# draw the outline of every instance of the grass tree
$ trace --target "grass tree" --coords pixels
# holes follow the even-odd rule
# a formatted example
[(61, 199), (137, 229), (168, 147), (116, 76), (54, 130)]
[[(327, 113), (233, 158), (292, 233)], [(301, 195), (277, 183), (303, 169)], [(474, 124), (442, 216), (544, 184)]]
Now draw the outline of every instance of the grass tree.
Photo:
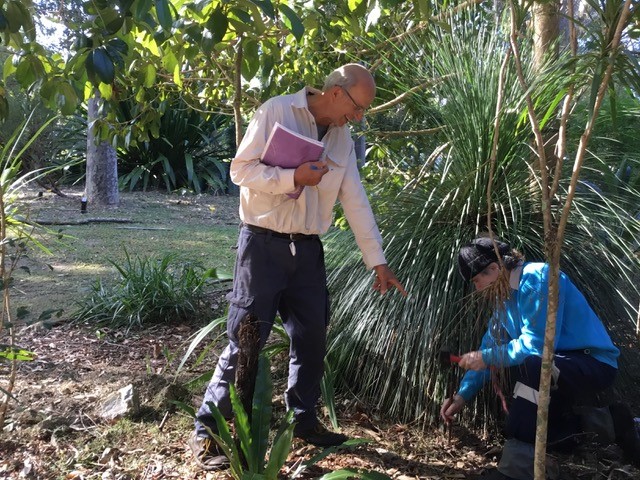
[[(412, 94), (406, 103), (394, 106), (393, 115), (419, 119), (419, 111), (432, 120), (430, 142), (408, 135), (403, 145), (434, 143), (430, 150), (418, 150), (414, 158), (397, 159), (392, 170), (385, 170), (372, 192), (385, 242), (386, 257), (410, 293), (408, 300), (393, 295), (381, 298), (370, 294), (371, 277), (359, 267), (350, 234), (337, 231), (329, 245), (330, 279), (333, 301), (330, 360), (335, 370), (343, 373), (340, 381), (361, 400), (395, 418), (428, 423), (436, 419), (442, 399), (448, 394), (446, 373), (439, 368), (438, 352), (444, 345), (464, 352), (476, 348), (485, 318), (479, 306), (469, 301), (469, 291), (457, 274), (457, 253), (461, 245), (482, 231), (490, 230), (523, 251), (529, 260), (545, 260), (548, 208), (559, 214), (567, 197), (572, 200), (564, 228), (564, 248), (557, 253), (564, 270), (581, 286), (606, 322), (637, 317), (628, 294), (639, 289), (628, 281), (639, 266), (632, 250), (632, 238), (640, 233), (640, 225), (628, 209), (628, 199), (640, 195), (632, 188), (604, 198), (596, 187), (578, 177), (569, 181), (570, 166), (558, 165), (554, 196), (541, 203), (541, 175), (532, 168), (532, 130), (527, 111), (533, 109), (541, 126), (559, 115), (558, 109), (570, 83), (575, 82), (574, 104), (589, 106), (589, 84), (583, 80), (592, 67), (593, 51), (578, 60), (561, 58), (567, 64), (533, 75), (530, 70), (531, 60), (524, 54), (532, 50), (526, 36), (518, 36), (518, 55), (511, 51), (509, 26), (503, 31), (501, 22), (475, 21), (487, 12), (471, 11), (420, 35), (405, 35), (381, 64), (389, 86), (403, 92), (437, 77), (428, 92)], [(569, 139), (566, 152), (577, 155), (579, 149)], [(382, 122), (370, 117), (370, 123), (384, 129)], [(376, 180), (375, 165), (366, 172)], [(487, 407), (480, 401), (471, 412)], [(536, 98), (533, 106), (526, 100)]]

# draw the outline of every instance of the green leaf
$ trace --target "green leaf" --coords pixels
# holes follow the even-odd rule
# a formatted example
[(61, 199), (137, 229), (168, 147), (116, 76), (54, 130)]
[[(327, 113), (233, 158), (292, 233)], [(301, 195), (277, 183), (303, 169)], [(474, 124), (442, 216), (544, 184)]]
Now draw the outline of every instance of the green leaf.
[(8, 360), (29, 361), (33, 361), (36, 357), (35, 353), (29, 351), (18, 347), (14, 347), (7, 345), (0, 345), (0, 358), (4, 358)]
[(243, 43), (243, 51), (242, 74), (243, 77), (247, 82), (254, 78), (260, 66), (260, 62), (258, 44), (255, 40), (249, 39)]
[(323, 475), (319, 480), (352, 480), (356, 479), (365, 480), (391, 480), (391, 477), (381, 473), (372, 471), (360, 472), (354, 469), (343, 469)]
[(253, 472), (261, 472), (263, 468), (263, 459), (257, 458), (253, 455), (252, 448), (253, 440), (247, 412), (246, 412), (238, 395), (234, 385), (230, 385), (230, 393), (231, 403), (234, 415), (235, 432), (240, 441), (240, 446), (244, 454), (249, 470)]
[(187, 173), (187, 180), (190, 185), (193, 182), (194, 178), (194, 166), (193, 157), (191, 154), (187, 153), (185, 155), (185, 166)]
[(235, 17), (248, 26), (250, 26), (253, 24), (253, 20), (250, 14), (245, 11), (238, 8), (232, 8), (231, 11)]
[(264, 460), (268, 447), (270, 425), (272, 414), (272, 399), (273, 387), (271, 378), (269, 358), (265, 355), (261, 354), (258, 360), (258, 368), (252, 405), (251, 435), (253, 439), (252, 454), (255, 458)]
[(23, 18), (22, 10), (19, 5), (17, 1), (11, 1), (7, 3), (6, 10), (5, 14), (8, 25), (9, 32), (13, 33), (17, 33), (19, 31), (23, 24), (24, 19)]
[(540, 121), (540, 128), (544, 128), (548, 121), (555, 116), (557, 107), (562, 100), (565, 96), (566, 92), (565, 90), (560, 90), (557, 94), (555, 98), (554, 98), (542, 119)]
[(601, 83), (602, 75), (601, 69), (598, 66), (593, 76), (588, 106), (588, 115), (591, 116), (594, 108), (597, 97), (598, 91)]
[(257, 5), (265, 14), (267, 16), (270, 18), (274, 19), (275, 17), (275, 10), (271, 1), (269, 0), (250, 0), (253, 4)]
[[(111, 38), (106, 44), (108, 48), (114, 50), (121, 55), (127, 55), (129, 47), (127, 43), (123, 40), (119, 38)], [(114, 54), (110, 52), (112, 55)]]
[(271, 479), (277, 478), (277, 474), (285, 463), (291, 448), (295, 424), (291, 424), (276, 438), (270, 453), (269, 459), (265, 471), (265, 477)]
[(112, 60), (107, 53), (103, 46), (94, 50), (91, 54), (93, 68), (98, 79), (103, 83), (110, 84), (114, 81), (115, 75), (115, 68)]
[(166, 32), (170, 32), (173, 24), (173, 18), (170, 6), (168, 0), (155, 0), (156, 11), (159, 23)]
[(34, 69), (34, 65), (31, 60), (31, 56), (23, 58), (17, 66), (15, 74), (16, 79), (24, 89), (28, 89), (38, 78), (35, 70)]
[(358, 7), (363, 1), (364, 0), (348, 0), (347, 5), (349, 9), (351, 12), (355, 11)]
[(6, 18), (2, 9), (0, 9), (0, 32), (3, 32), (8, 26), (7, 18)]
[(212, 39), (215, 44), (221, 42), (225, 35), (227, 31), (229, 22), (226, 15), (223, 11), (220, 4), (212, 13), (209, 19), (206, 24), (208, 29), (212, 32)]
[(70, 115), (74, 113), (79, 103), (79, 99), (77, 94), (75, 90), (72, 85), (66, 82), (64, 82), (58, 85), (59, 90), (57, 96), (57, 106), (60, 110), (63, 115)]
[(151, 9), (154, 0), (137, 0), (135, 9), (134, 14), (136, 20), (143, 20), (147, 15)]
[(7, 78), (11, 75), (16, 71), (16, 67), (14, 64), (13, 60), (13, 56), (9, 55), (6, 59), (4, 63), (3, 72), (3, 79), (6, 83)]
[(189, 415), (191, 417), (195, 417), (196, 415), (196, 411), (193, 406), (177, 400), (174, 400), (170, 403), (172, 403)]
[(289, 7), (285, 4), (281, 4), (279, 7), (281, 12), (285, 17), (283, 20), (285, 24), (291, 31), (297, 41), (300, 41), (304, 33), (305, 29), (303, 24), (299, 16)]
[(229, 426), (226, 420), (222, 415), (218, 407), (212, 402), (207, 402), (207, 405), (216, 422), (218, 434), (212, 436), (218, 444), (225, 452), (231, 463), (231, 469), (239, 474), (243, 469), (240, 460), (239, 453), (234, 440), (230, 433)]
[(324, 404), (328, 411), (329, 418), (334, 429), (338, 429), (339, 427), (336, 409), (335, 398), (334, 383), (335, 375), (326, 357), (324, 363), (324, 373), (320, 385)]
[(212, 332), (218, 329), (224, 328), (226, 325), (226, 317), (224, 316), (213, 320), (207, 325), (197, 332), (197, 333), (189, 345), (184, 355), (182, 360), (178, 366), (177, 371), (179, 373), (186, 363), (188, 359), (193, 353), (201, 342)]
[(156, 80), (156, 73), (157, 75), (156, 69), (154, 65), (150, 63), (146, 66), (145, 71), (144, 85), (146, 88), (150, 88), (155, 84)]

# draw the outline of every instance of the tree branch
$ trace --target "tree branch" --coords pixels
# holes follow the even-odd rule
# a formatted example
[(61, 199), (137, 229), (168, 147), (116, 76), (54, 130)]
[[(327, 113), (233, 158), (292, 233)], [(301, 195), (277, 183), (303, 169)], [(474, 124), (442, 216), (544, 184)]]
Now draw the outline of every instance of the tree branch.
[(368, 109), (368, 114), (375, 114), (387, 110), (396, 105), (400, 103), (404, 100), (409, 96), (416, 92), (421, 90), (429, 86), (432, 86), (444, 80), (445, 77), (435, 79), (431, 79), (413, 87), (390, 101), (376, 107)]
[(425, 135), (437, 133), (441, 131), (446, 127), (443, 126), (420, 130), (400, 131), (369, 131), (368, 133), (377, 137), (387, 138), (388, 137), (404, 137), (416, 135)]

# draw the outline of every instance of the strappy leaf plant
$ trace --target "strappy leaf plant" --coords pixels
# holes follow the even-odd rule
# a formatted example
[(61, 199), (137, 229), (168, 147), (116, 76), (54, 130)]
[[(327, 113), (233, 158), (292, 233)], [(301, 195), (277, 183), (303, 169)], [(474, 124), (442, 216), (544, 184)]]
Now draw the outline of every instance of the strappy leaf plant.
[[(330, 360), (335, 372), (340, 372), (339, 383), (372, 408), (378, 409), (391, 417), (426, 424), (436, 419), (442, 400), (451, 393), (447, 391), (447, 371), (440, 369), (438, 354), (442, 346), (465, 353), (476, 348), (487, 319), (467, 300), (470, 290), (456, 272), (459, 247), (487, 228), (487, 189), (491, 183), (491, 223), (493, 232), (524, 252), (528, 261), (544, 260), (543, 223), (535, 169), (531, 153), (531, 137), (522, 96), (513, 69), (506, 69), (495, 170), (491, 177), (490, 156), (494, 132), (499, 76), (506, 46), (505, 35), (500, 26), (476, 21), (473, 13), (462, 13), (448, 25), (434, 25), (426, 35), (407, 35), (397, 51), (381, 60), (380, 70), (384, 70), (389, 87), (401, 92), (434, 78), (440, 79), (427, 90), (412, 94), (406, 102), (411, 106), (396, 105), (397, 112), (408, 110), (418, 119), (421, 108), (433, 123), (435, 147), (406, 159), (387, 152), (394, 160), (393, 169), (377, 170), (373, 164), (366, 172), (375, 183), (371, 195), (383, 236), (387, 260), (410, 294), (407, 300), (393, 293), (380, 298), (371, 291), (372, 277), (364, 269), (350, 234), (338, 230), (327, 244), (333, 317), (331, 327)], [(629, 282), (639, 267), (639, 259), (633, 255), (633, 239), (640, 238), (640, 223), (629, 205), (639, 205), (639, 192), (630, 185), (617, 194), (605, 195), (583, 181), (566, 234), (561, 266), (580, 286), (608, 325), (624, 320), (635, 320), (639, 285)], [(543, 72), (535, 77), (526, 72), (528, 84), (534, 89), (539, 118), (548, 121), (553, 118), (559, 101), (569, 82), (576, 80), (579, 94), (588, 100), (590, 59), (588, 55), (578, 61), (574, 75), (570, 69)], [(406, 145), (419, 144), (413, 137), (408, 123)], [(561, 196), (566, 192), (567, 184), (560, 182)], [(573, 138), (570, 146), (574, 151), (579, 139)]]
[(24, 172), (22, 166), (23, 157), (33, 142), (56, 118), (48, 119), (30, 138), (25, 138), (26, 127), (31, 119), (30, 115), (16, 130), (0, 148), (0, 276), (2, 300), (2, 307), (0, 311), (0, 362), (9, 362), (8, 376), (0, 378), (0, 429), (3, 425), (9, 401), (16, 398), (11, 394), (17, 377), (17, 361), (29, 361), (35, 358), (33, 353), (19, 346), (14, 318), (20, 317), (22, 311), (13, 312), (11, 304), (11, 289), (14, 283), (13, 274), (20, 265), (20, 261), (30, 248), (37, 248), (49, 254), (49, 251), (34, 234), (35, 226), (29, 222), (18, 206), (16, 201), (19, 193), (32, 181), (42, 175), (45, 171)]
[(147, 257), (131, 257), (125, 249), (125, 261), (121, 264), (111, 261), (119, 276), (118, 280), (112, 284), (99, 278), (94, 282), (91, 293), (85, 298), (79, 301), (74, 316), (75, 320), (91, 322), (97, 325), (108, 325), (112, 327), (136, 328), (202, 314), (202, 306), (204, 289), (208, 281), (219, 281), (220, 277), (215, 269), (206, 269), (198, 265), (179, 262), (175, 254), (168, 254), (158, 260)]
[[(236, 480), (258, 479), (263, 480), (278, 480), (278, 474), (285, 463), (292, 445), (294, 426), (292, 410), (287, 413), (274, 437), (270, 443), (270, 427), (272, 415), (272, 398), (273, 388), (270, 372), (270, 362), (267, 354), (263, 351), (258, 358), (258, 369), (250, 417), (243, 406), (234, 386), (230, 386), (231, 401), (234, 417), (235, 435), (232, 434), (227, 421), (214, 403), (208, 403), (209, 407), (215, 419), (218, 433), (209, 432), (213, 438), (230, 461), (229, 473)], [(338, 447), (327, 448), (298, 467), (289, 477), (293, 480), (308, 468), (323, 458), (341, 448), (352, 447), (369, 442), (363, 439), (353, 439)], [(384, 475), (368, 472), (359, 472), (351, 469), (333, 472), (320, 478), (343, 480), (358, 478), (376, 480), (390, 478)]]

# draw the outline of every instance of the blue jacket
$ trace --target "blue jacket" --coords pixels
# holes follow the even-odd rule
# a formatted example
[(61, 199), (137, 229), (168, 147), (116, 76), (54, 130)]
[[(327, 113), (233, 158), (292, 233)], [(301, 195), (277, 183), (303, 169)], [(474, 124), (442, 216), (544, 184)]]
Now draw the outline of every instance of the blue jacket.
[[(512, 290), (511, 296), (504, 304), (504, 310), (494, 314), (480, 345), (483, 360), (488, 366), (509, 367), (521, 364), (527, 356), (533, 355), (542, 356), (547, 312), (548, 294), (548, 263), (525, 263), (517, 290)], [(556, 323), (555, 351), (586, 350), (597, 360), (617, 368), (617, 359), (620, 351), (615, 347), (602, 323), (590, 306), (584, 296), (564, 273), (560, 272), (559, 287), (559, 302)], [(490, 369), (482, 371), (467, 371), (462, 379), (458, 393), (467, 401), (471, 400), (490, 377)]]

